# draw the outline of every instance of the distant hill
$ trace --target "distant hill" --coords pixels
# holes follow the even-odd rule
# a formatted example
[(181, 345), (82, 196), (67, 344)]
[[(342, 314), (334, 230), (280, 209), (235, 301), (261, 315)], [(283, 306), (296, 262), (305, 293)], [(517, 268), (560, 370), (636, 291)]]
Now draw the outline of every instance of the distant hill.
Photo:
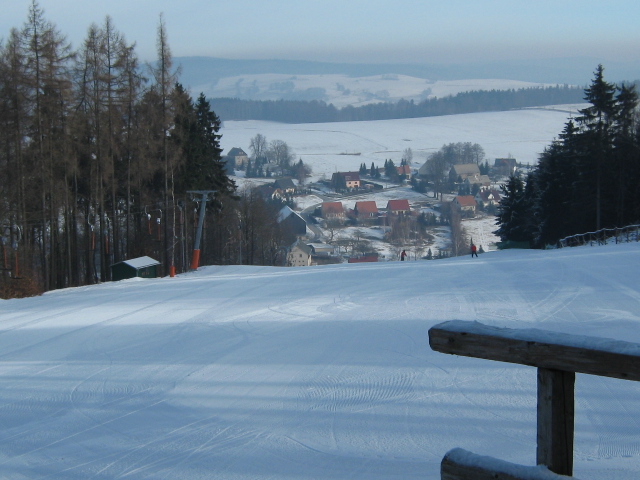
[[(321, 75), (338, 74), (356, 77), (364, 77), (389, 74), (404, 75), (428, 80), (503, 79), (537, 83), (556, 84), (571, 84), (585, 87), (591, 80), (593, 71), (601, 60), (593, 58), (562, 58), (549, 60), (527, 61), (508, 61), (487, 64), (471, 63), (446, 65), (442, 64), (354, 64), (285, 60), (239, 60), (210, 57), (175, 57), (175, 63), (182, 66), (182, 83), (188, 87), (216, 83), (222, 78), (246, 75), (269, 74), (308, 75)], [(608, 80), (614, 82), (640, 80), (640, 59), (633, 63), (613, 63), (605, 64)]]
[(507, 90), (551, 86), (546, 84), (510, 80), (488, 79), (458, 80), (430, 80), (413, 76), (394, 74), (380, 74), (368, 76), (352, 76), (344, 74), (303, 74), (264, 73), (260, 74), (246, 74), (220, 78), (215, 81), (189, 86), (194, 96), (202, 92), (209, 98), (228, 98), (252, 101), (321, 101), (339, 108), (348, 106), (357, 107), (374, 103), (395, 103), (401, 100), (419, 102), (429, 99), (445, 97), (471, 91)]
[[(525, 108), (578, 103), (582, 103), (584, 93), (582, 88), (565, 86), (544, 87), (513, 89), (472, 90), (442, 97), (430, 96), (420, 101), (401, 99), (395, 101), (382, 99), (377, 95), (363, 98), (359, 105), (348, 104), (338, 108), (332, 103), (328, 104), (325, 98), (306, 98), (302, 100), (250, 100), (240, 99), (235, 96), (222, 98), (211, 98), (211, 104), (215, 112), (223, 121), (232, 120), (261, 120), (291, 123), (310, 123), (343, 122), (427, 117), (481, 112), (502, 111)], [(327, 90), (320, 89), (295, 90), (291, 81), (291, 92), (326, 96)], [(258, 86), (254, 85), (258, 94)]]
[[(452, 65), (400, 64), (350, 64), (281, 60), (234, 60), (209, 57), (179, 57), (174, 60), (181, 68), (181, 83), (195, 96), (203, 93), (211, 100), (215, 111), (224, 120), (243, 120), (252, 119), (299, 123), (407, 118), (498, 110), (582, 102), (584, 88), (591, 80), (597, 61), (590, 59), (574, 59), (550, 62)], [(628, 65), (615, 65), (612, 73), (607, 66), (607, 78), (629, 80), (632, 72), (640, 70)]]

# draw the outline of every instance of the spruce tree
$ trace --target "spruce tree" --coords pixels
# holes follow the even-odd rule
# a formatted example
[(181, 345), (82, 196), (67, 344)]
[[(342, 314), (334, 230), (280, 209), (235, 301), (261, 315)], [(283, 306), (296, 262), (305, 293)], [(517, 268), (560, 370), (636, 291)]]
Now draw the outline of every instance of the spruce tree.
[(235, 193), (235, 183), (228, 177), (221, 159), (222, 148), (220, 146), (220, 120), (212, 110), (205, 96), (201, 93), (195, 104), (181, 85), (177, 84), (174, 95), (177, 111), (172, 139), (180, 148), (182, 159), (176, 190), (181, 193), (191, 190), (216, 190), (216, 196), (229, 196)]
[(584, 225), (586, 229), (592, 228), (598, 230), (603, 226), (603, 209), (606, 209), (604, 192), (606, 185), (605, 159), (611, 155), (613, 144), (613, 123), (617, 115), (617, 105), (615, 97), (616, 86), (604, 80), (604, 69), (602, 65), (598, 65), (591, 84), (585, 91), (584, 99), (590, 103), (589, 107), (581, 110), (577, 121), (581, 129), (585, 144), (588, 148), (589, 154), (582, 157), (582, 162), (580, 166), (583, 182), (581, 186), (585, 191), (592, 190), (594, 194), (591, 210), (594, 214), (592, 226)]
[(638, 198), (633, 196), (640, 182), (639, 164), (640, 150), (636, 137), (638, 96), (634, 85), (623, 84), (619, 87), (616, 99), (618, 107), (616, 120), (614, 128), (614, 154), (610, 161), (613, 177), (613, 190), (615, 194), (615, 217), (616, 225), (621, 226), (634, 221), (640, 218), (637, 214), (638, 210)]
[(385, 176), (390, 179), (393, 180), (397, 179), (398, 174), (397, 173), (396, 167), (393, 161), (394, 160), (388, 159), (385, 163)]
[(532, 206), (533, 223), (538, 225), (536, 243), (540, 246), (553, 244), (563, 237), (637, 222), (640, 215), (640, 191), (637, 187), (640, 181), (640, 152), (637, 121), (638, 96), (634, 88), (627, 85), (616, 86), (605, 81), (603, 77), (604, 68), (600, 64), (596, 71), (592, 83), (585, 91), (585, 98), (591, 105), (580, 111), (575, 123), (570, 119), (560, 136), (542, 154), (530, 181), (533, 193), (525, 195)]
[(585, 216), (592, 217), (582, 205), (583, 197), (579, 194), (580, 178), (580, 172), (579, 168), (581, 156), (579, 134), (574, 123), (570, 120), (566, 125), (559, 139), (553, 142), (541, 155), (536, 169), (532, 177), (537, 193), (534, 201), (533, 214), (537, 217), (538, 230), (536, 238), (536, 244), (542, 246), (555, 243), (559, 238), (581, 231)]
[(527, 226), (528, 221), (527, 217), (530, 213), (524, 194), (524, 183), (519, 176), (511, 175), (506, 185), (501, 186), (502, 196), (497, 220), (496, 224), (500, 227), (494, 232), (500, 237), (502, 241), (509, 241), (522, 242), (531, 240)]

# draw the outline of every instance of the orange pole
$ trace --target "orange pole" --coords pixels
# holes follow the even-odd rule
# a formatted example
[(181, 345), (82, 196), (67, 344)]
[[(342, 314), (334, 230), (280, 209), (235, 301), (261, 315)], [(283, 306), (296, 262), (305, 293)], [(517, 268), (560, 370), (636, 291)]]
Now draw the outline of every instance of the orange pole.
[(200, 208), (200, 214), (199, 214), (197, 231), (195, 237), (194, 249), (192, 261), (191, 266), (191, 270), (197, 270), (199, 264), (200, 248), (200, 242), (202, 234), (204, 223), (205, 213), (206, 209), (207, 197), (209, 193), (213, 193), (215, 191), (202, 191), (202, 196)]
[(194, 249), (193, 254), (191, 265), (191, 269), (193, 270), (197, 270), (199, 263), (200, 250), (198, 249)]

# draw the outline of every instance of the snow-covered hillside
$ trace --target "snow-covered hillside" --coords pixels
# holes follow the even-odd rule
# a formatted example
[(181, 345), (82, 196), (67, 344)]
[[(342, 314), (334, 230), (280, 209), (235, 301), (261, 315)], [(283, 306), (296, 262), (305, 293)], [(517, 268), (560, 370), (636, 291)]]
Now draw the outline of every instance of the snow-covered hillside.
[(472, 90), (500, 90), (528, 88), (549, 85), (515, 80), (491, 79), (439, 80), (435, 81), (404, 75), (393, 74), (358, 77), (340, 74), (310, 75), (267, 74), (248, 74), (240, 76), (226, 77), (213, 82), (196, 85), (190, 89), (197, 95), (202, 91), (208, 98), (226, 97), (253, 100), (321, 100), (338, 108), (349, 105), (356, 106), (380, 102), (396, 102), (401, 99), (419, 101), (436, 97), (440, 98)]
[(409, 119), (374, 121), (309, 124), (288, 124), (260, 121), (226, 121), (221, 129), (223, 154), (235, 147), (243, 148), (248, 154), (251, 139), (259, 132), (269, 140), (284, 140), (294, 152), (296, 160), (300, 158), (313, 168), (314, 177), (322, 175), (330, 177), (333, 172), (358, 170), (360, 164), (383, 166), (385, 159), (391, 159), (398, 165), (405, 149), (411, 148), (414, 158), (413, 167), (417, 168), (425, 161), (428, 154), (436, 151), (448, 143), (467, 142), (478, 143), (485, 151), (487, 160), (492, 164), (495, 158), (502, 158), (512, 155), (519, 163), (532, 164), (536, 163), (538, 156), (561, 132), (570, 115), (574, 114), (584, 105), (566, 105), (545, 108)]
[[(445, 320), (468, 320), (496, 326), (534, 328), (640, 342), (640, 243), (544, 251), (503, 251), (437, 261), (348, 264), (303, 268), (212, 266), (172, 278), (131, 280), (52, 292), (36, 298), (0, 301), (0, 477), (15, 479), (307, 479), (439, 479), (439, 460), (454, 446), (521, 464), (534, 465), (536, 444), (536, 372), (534, 368), (439, 354), (428, 348), (428, 328)], [(578, 375), (576, 380), (575, 477), (585, 479), (636, 480), (640, 474), (640, 385), (636, 382)]]

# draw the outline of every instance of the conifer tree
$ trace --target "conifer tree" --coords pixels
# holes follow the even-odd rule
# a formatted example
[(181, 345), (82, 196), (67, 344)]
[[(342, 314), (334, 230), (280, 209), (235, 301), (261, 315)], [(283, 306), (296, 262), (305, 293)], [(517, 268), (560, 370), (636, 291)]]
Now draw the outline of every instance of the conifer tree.
[(389, 159), (385, 162), (385, 176), (390, 179), (395, 180), (398, 176), (395, 164), (394, 164), (393, 160)]
[(519, 176), (512, 175), (506, 184), (501, 187), (502, 195), (497, 222), (498, 228), (495, 233), (500, 237), (502, 241), (512, 241), (521, 242), (530, 240), (529, 232), (527, 230), (527, 215), (531, 214), (527, 206), (524, 191), (524, 183)]
[(616, 86), (605, 81), (603, 73), (604, 69), (602, 65), (597, 66), (591, 85), (585, 89), (585, 100), (592, 104), (587, 108), (580, 110), (581, 116), (576, 119), (581, 128), (585, 143), (588, 147), (590, 154), (583, 156), (580, 170), (583, 175), (584, 189), (591, 187), (594, 191), (592, 209), (595, 213), (593, 228), (597, 230), (602, 227), (603, 205), (603, 190), (605, 186), (605, 176), (604, 165), (605, 159), (611, 154), (613, 142), (613, 123), (617, 115), (617, 105), (615, 97)]
[(579, 148), (579, 135), (574, 123), (570, 120), (566, 125), (558, 140), (553, 142), (541, 155), (536, 169), (531, 179), (536, 185), (537, 194), (535, 200), (533, 211), (538, 219), (538, 231), (536, 237), (536, 244), (543, 246), (547, 244), (554, 244), (558, 239), (570, 234), (581, 228), (582, 219), (586, 212), (581, 206), (582, 196), (578, 193), (580, 153)]
[(611, 167), (613, 171), (613, 186), (615, 193), (615, 214), (616, 225), (624, 225), (628, 218), (629, 220), (640, 217), (632, 211), (639, 212), (637, 198), (633, 201), (633, 194), (640, 182), (640, 161), (640, 147), (637, 142), (636, 131), (638, 125), (637, 118), (638, 94), (634, 85), (623, 84), (619, 88), (616, 98), (618, 107), (613, 142), (615, 154), (611, 157)]
[[(543, 152), (533, 173), (528, 179), (524, 198), (531, 217), (529, 223), (537, 226), (534, 236), (535, 244), (541, 247), (555, 243), (563, 237), (637, 222), (640, 215), (640, 189), (636, 188), (640, 181), (640, 149), (637, 120), (638, 96), (633, 88), (627, 85), (616, 86), (605, 81), (603, 75), (604, 68), (600, 65), (596, 70), (592, 83), (585, 91), (585, 98), (591, 105), (579, 111), (581, 116), (568, 122), (559, 137)], [(510, 183), (507, 198), (503, 202), (503, 215), (499, 218), (500, 232), (504, 238), (515, 240), (520, 233), (512, 228), (513, 213), (518, 211), (514, 186)]]

